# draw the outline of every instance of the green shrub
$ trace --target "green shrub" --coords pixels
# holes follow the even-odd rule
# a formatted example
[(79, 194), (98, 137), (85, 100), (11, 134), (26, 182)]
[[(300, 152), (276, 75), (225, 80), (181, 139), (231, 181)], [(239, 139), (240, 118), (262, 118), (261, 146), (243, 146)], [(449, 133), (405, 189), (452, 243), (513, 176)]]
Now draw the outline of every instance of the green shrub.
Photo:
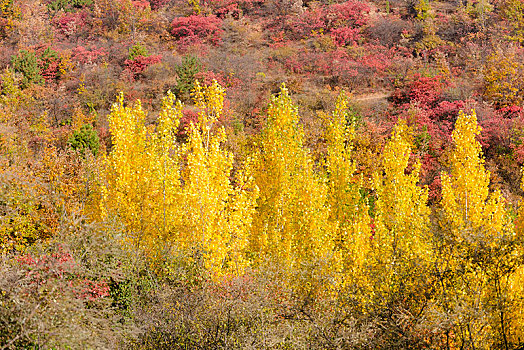
[(138, 56), (148, 57), (149, 55), (147, 48), (145, 48), (142, 44), (138, 43), (129, 48), (129, 53), (128, 58), (129, 60), (133, 60)]
[(36, 55), (33, 51), (21, 50), (17, 56), (12, 56), (11, 61), (12, 66), (15, 72), (20, 72), (23, 76), (21, 83), (21, 88), (27, 88), (32, 84), (36, 84), (41, 85), (45, 82), (40, 72), (40, 68), (38, 64), (38, 60)]
[(83, 154), (85, 154), (85, 151), (88, 149), (96, 156), (99, 150), (99, 138), (96, 132), (90, 124), (85, 124), (81, 126), (80, 130), (75, 131), (71, 137), (69, 138), (68, 143), (73, 149), (78, 150)]
[(47, 4), (48, 9), (52, 11), (56, 11), (63, 10), (67, 12), (73, 12), (74, 9), (81, 8), (93, 4), (93, 0), (54, 0)]

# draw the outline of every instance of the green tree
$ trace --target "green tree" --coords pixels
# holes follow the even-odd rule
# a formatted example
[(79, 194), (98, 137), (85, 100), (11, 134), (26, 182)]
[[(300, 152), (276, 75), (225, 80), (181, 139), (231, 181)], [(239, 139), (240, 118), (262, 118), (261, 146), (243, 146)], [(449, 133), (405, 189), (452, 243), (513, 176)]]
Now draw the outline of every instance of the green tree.
[(177, 75), (177, 83), (174, 89), (175, 93), (181, 98), (187, 98), (190, 92), (193, 91), (194, 87), (195, 78), (196, 74), (200, 72), (202, 68), (202, 66), (198, 58), (190, 55), (187, 55), (183, 57), (181, 64), (177, 66), (175, 70)]
[(149, 53), (146, 47), (139, 43), (137, 43), (129, 48), (129, 52), (128, 57), (129, 60), (133, 60), (138, 56), (148, 57), (149, 55)]

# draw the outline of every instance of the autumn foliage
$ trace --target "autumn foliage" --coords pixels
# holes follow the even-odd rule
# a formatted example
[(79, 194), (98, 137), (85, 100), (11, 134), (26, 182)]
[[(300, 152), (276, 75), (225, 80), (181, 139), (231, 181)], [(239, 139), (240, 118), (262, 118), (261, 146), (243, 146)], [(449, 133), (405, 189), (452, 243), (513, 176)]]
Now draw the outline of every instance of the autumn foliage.
[(0, 349), (464, 349), (522, 349), (524, 345), (524, 219), (522, 167), (524, 163), (524, 21), (522, 0), (437, 1), (269, 0), (0, 0)]

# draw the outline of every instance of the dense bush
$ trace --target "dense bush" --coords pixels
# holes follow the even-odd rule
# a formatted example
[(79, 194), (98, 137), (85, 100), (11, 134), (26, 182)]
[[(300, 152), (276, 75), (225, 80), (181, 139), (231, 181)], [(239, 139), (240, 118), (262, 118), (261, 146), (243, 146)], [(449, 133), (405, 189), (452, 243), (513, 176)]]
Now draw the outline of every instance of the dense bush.
[(125, 61), (126, 69), (131, 75), (133, 79), (137, 78), (146, 68), (157, 63), (161, 62), (162, 58), (160, 55), (145, 56), (139, 55), (132, 58), (134, 59), (129, 59)]
[(81, 218), (69, 218), (67, 224), (70, 228), (45, 245), (36, 245), (28, 252), (3, 256), (0, 271), (0, 306), (0, 344), (8, 349), (17, 349), (26, 347), (45, 348), (73, 348), (80, 345), (97, 348), (106, 348), (113, 347), (122, 341), (126, 329), (117, 325), (122, 318), (111, 305), (112, 301), (110, 285), (111, 281), (121, 281), (124, 272), (122, 263), (126, 255), (117, 241), (98, 233), (91, 227), (80, 222)]
[(295, 33), (295, 38), (299, 39), (308, 37), (315, 32), (325, 32), (330, 34), (338, 45), (343, 46), (347, 44), (355, 44), (360, 38), (361, 28), (368, 23), (368, 15), (371, 9), (367, 4), (357, 1), (349, 1), (339, 4), (335, 4), (325, 7), (317, 7), (305, 11), (301, 14), (297, 16), (291, 16), (287, 29), (291, 33)]
[(56, 11), (63, 10), (67, 12), (72, 12), (76, 10), (77, 9), (85, 7), (93, 4), (93, 0), (49, 0), (47, 4), (48, 9), (52, 11)]
[(47, 83), (48, 82), (54, 81), (60, 78), (60, 75), (64, 72), (64, 68), (62, 66), (62, 60), (58, 52), (48, 47), (41, 49), (37, 51), (38, 57), (38, 63), (41, 74)]
[(33, 84), (41, 85), (46, 82), (48, 83), (55, 82), (67, 71), (68, 65), (65, 59), (59, 55), (59, 53), (49, 47), (42, 47), (34, 51), (21, 50), (17, 56), (12, 56), (11, 61), (14, 71), (22, 74), (23, 78), (21, 84), (22, 88), (26, 88)]
[(107, 55), (107, 51), (102, 48), (91, 47), (89, 48), (82, 46), (78, 46), (73, 49), (72, 56), (72, 60), (76, 61), (83, 64), (92, 64), (96, 62), (100, 57)]
[(139, 43), (130, 47), (129, 50), (128, 60), (133, 60), (138, 56), (148, 57), (149, 55), (149, 53), (146, 47), (145, 47)]
[(15, 28), (15, 24), (17, 20), (21, 17), (21, 12), (19, 7), (11, 0), (2, 0), (0, 3), (0, 37), (5, 38), (12, 33)]
[(522, 58), (524, 54), (520, 49), (515, 51), (496, 52), (489, 56), (484, 69), (484, 75), (485, 85), (484, 96), (501, 107), (507, 107), (513, 105), (521, 105), (524, 101), (521, 92), (524, 87), (524, 64), (522, 64)]
[(72, 36), (80, 31), (84, 29), (87, 24), (87, 16), (86, 12), (80, 11), (72, 13), (65, 13), (57, 17), (53, 18), (53, 22), (56, 27), (58, 32), (66, 36)]
[(213, 15), (209, 16), (193, 15), (187, 17), (179, 17), (172, 21), (170, 29), (170, 33), (175, 39), (187, 44), (196, 42), (205, 41), (216, 44), (220, 41), (220, 37), (222, 32), (221, 25), (222, 27), (222, 20)]
[(163, 7), (167, 4), (169, 0), (148, 0), (150, 4), (152, 10), (157, 10)]
[(72, 148), (81, 152), (81, 153), (85, 153), (89, 150), (93, 155), (97, 155), (100, 147), (99, 140), (98, 136), (96, 132), (90, 124), (85, 124), (81, 126), (80, 130), (75, 130), (70, 138), (69, 137), (68, 143)]
[(34, 51), (21, 50), (17, 56), (12, 56), (11, 63), (15, 72), (19, 72), (23, 75), (23, 79), (21, 83), (21, 88), (26, 88), (33, 84), (44, 84), (44, 79), (41, 74), (38, 60), (36, 55)]

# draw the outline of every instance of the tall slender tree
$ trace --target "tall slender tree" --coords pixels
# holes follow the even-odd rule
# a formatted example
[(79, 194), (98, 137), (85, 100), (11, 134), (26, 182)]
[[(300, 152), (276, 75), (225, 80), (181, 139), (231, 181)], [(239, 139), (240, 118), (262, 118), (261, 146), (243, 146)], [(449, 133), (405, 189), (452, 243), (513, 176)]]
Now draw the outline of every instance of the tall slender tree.
[(327, 187), (313, 169), (313, 159), (304, 146), (304, 136), (297, 109), (293, 104), (286, 88), (283, 84), (280, 93), (272, 98), (267, 114), (267, 125), (262, 133), (259, 144), (260, 150), (256, 156), (255, 167), (255, 175), (256, 183), (261, 190), (250, 242), (252, 251), (268, 255), (289, 266), (312, 260), (331, 257), (334, 249), (333, 225), (329, 221), (329, 211), (326, 204), (327, 196)]
[(442, 234), (437, 246), (437, 275), (440, 279), (442, 304), (449, 317), (449, 321), (454, 327), (455, 341), (459, 347), (474, 348), (481, 348), (487, 344), (491, 347), (510, 348), (508, 328), (510, 323), (511, 305), (515, 304), (509, 289), (509, 279), (518, 264), (517, 253), (518, 242), (516, 238), (514, 227), (506, 211), (506, 203), (500, 191), (489, 191), (490, 173), (485, 169), (481, 146), (476, 139), (481, 130), (473, 110), (470, 114), (460, 112), (452, 135), (455, 146), (450, 158), (450, 171), (442, 173), (442, 218), (441, 222)]
[(356, 174), (356, 164), (352, 159), (353, 143), (355, 136), (356, 120), (354, 115), (350, 111), (348, 106), (349, 102), (346, 93), (342, 92), (337, 99), (335, 109), (331, 115), (324, 115), (326, 126), (325, 136), (327, 147), (328, 205), (330, 209), (330, 220), (336, 230), (335, 237), (335, 251), (339, 266), (346, 275), (345, 279), (362, 279), (365, 275), (364, 268), (371, 242), (372, 234), (368, 203), (363, 195), (363, 177)]
[[(383, 172), (374, 174), (374, 184), (377, 198), (375, 206), (375, 222), (376, 226), (373, 241), (374, 268), (378, 269), (375, 290), (378, 296), (387, 303), (388, 307), (394, 308), (399, 302), (403, 308), (415, 308), (418, 313), (425, 307), (425, 291), (428, 282), (424, 277), (428, 269), (431, 255), (431, 242), (429, 232), (429, 222), (430, 210), (427, 205), (428, 195), (428, 188), (419, 186), (420, 162), (410, 163), (412, 144), (412, 131), (404, 120), (400, 119), (394, 129), (391, 138), (385, 147), (382, 160)], [(412, 294), (412, 300), (399, 300), (400, 295)]]

